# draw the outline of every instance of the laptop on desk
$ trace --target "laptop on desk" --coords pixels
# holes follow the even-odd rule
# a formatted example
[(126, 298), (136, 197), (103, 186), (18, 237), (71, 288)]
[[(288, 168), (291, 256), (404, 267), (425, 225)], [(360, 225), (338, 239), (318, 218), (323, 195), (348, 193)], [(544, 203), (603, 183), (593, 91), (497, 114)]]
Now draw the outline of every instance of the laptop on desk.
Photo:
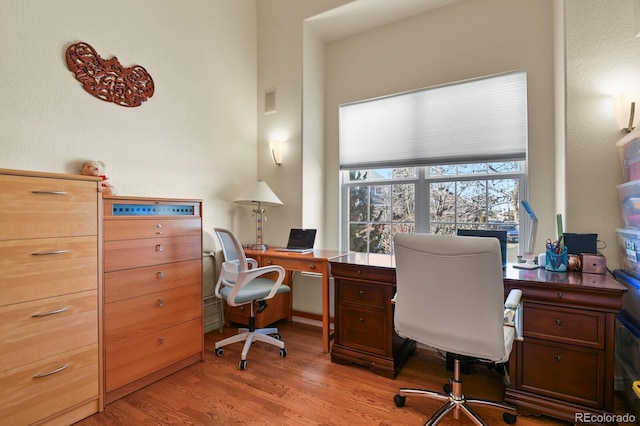
[(316, 234), (316, 229), (305, 229), (291, 228), (289, 236), (287, 246), (286, 248), (281, 248), (275, 249), (275, 251), (301, 253), (308, 253), (313, 251)]

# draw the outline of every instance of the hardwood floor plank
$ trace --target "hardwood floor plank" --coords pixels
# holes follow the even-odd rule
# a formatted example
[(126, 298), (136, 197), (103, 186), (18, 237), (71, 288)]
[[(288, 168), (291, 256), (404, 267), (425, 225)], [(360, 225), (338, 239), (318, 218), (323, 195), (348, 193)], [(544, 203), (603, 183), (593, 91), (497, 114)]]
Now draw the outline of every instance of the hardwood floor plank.
[[(393, 397), (401, 387), (423, 388), (440, 391), (450, 376), (443, 361), (430, 350), (418, 349), (409, 359), (395, 380), (380, 376), (363, 367), (337, 364), (332, 363), (328, 354), (322, 353), (321, 330), (307, 325), (282, 321), (277, 324), (288, 351), (287, 357), (281, 359), (278, 348), (259, 342), (254, 343), (248, 355), (246, 370), (239, 370), (238, 365), (243, 344), (239, 343), (226, 347), (223, 357), (215, 356), (214, 342), (237, 332), (232, 328), (226, 328), (223, 334), (213, 331), (205, 335), (205, 360), (200, 362), (109, 404), (105, 410), (78, 423), (83, 426), (106, 425), (274, 425), (297, 426), (422, 425), (441, 403), (420, 398), (407, 398), (406, 405), (400, 409), (394, 405)], [(465, 396), (501, 400), (503, 393), (500, 374), (478, 364), (471, 375), (463, 375)], [(519, 416), (517, 426), (565, 426), (570, 424), (544, 417)], [(488, 407), (474, 406), (477, 412), (491, 425), (502, 425), (502, 411)], [(466, 417), (456, 421), (448, 415), (441, 425), (473, 425)]]

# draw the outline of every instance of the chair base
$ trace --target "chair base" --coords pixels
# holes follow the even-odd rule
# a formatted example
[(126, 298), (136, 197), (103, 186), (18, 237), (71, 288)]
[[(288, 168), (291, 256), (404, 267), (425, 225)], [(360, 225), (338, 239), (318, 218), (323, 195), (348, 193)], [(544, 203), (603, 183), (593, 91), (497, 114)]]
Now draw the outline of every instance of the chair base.
[[(460, 360), (456, 358), (454, 361), (454, 377), (450, 380), (451, 392), (447, 394), (427, 390), (402, 388), (399, 394), (393, 399), (398, 407), (403, 406), (407, 395), (423, 397), (446, 402), (425, 424), (425, 426), (436, 425), (452, 410), (455, 420), (459, 419), (461, 411), (474, 422), (477, 426), (489, 426), (486, 422), (473, 410), (469, 404), (476, 404), (487, 405), (511, 411), (516, 412), (516, 408), (508, 404), (481, 399), (467, 399), (462, 393), (462, 382), (460, 378)], [(516, 417), (506, 413), (503, 417), (505, 421), (510, 424), (515, 423)]]
[(229, 337), (215, 343), (215, 347), (216, 351), (220, 348), (233, 343), (244, 341), (245, 343), (241, 355), (241, 360), (246, 360), (249, 349), (254, 341), (261, 341), (276, 346), (282, 350), (285, 346), (284, 342), (274, 337), (270, 336), (270, 334), (278, 334), (278, 328), (270, 328), (256, 329), (252, 332), (247, 328), (238, 328), (238, 334)]

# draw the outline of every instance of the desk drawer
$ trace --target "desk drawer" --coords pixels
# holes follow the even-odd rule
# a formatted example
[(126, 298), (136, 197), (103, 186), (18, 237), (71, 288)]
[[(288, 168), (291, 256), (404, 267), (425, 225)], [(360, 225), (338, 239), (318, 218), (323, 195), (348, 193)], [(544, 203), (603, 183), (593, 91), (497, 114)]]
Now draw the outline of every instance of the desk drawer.
[(202, 351), (203, 338), (201, 317), (133, 339), (116, 342), (106, 345), (106, 391), (110, 392)]
[(541, 341), (536, 339), (525, 337), (522, 346), (522, 383), (518, 384), (521, 389), (552, 398), (595, 408), (602, 407), (604, 398), (603, 387), (598, 379), (603, 376), (605, 364), (605, 352), (581, 347)]
[(109, 303), (142, 295), (170, 289), (187, 285), (199, 285), (202, 272), (201, 259), (157, 265), (153, 266), (105, 273), (104, 291), (105, 303)]
[(98, 244), (96, 236), (0, 241), (0, 268), (3, 272), (0, 276), (0, 306), (27, 301), (37, 298), (39, 299), (97, 288), (98, 254)]
[(172, 325), (201, 317), (203, 308), (202, 291), (201, 286), (193, 285), (150, 294), (105, 304), (104, 308), (105, 342), (107, 346), (121, 340), (128, 340), (164, 329)]
[(340, 302), (361, 305), (377, 309), (383, 312), (387, 312), (387, 307), (390, 303), (392, 297), (388, 291), (388, 287), (385, 287), (369, 283), (356, 282), (347, 280), (341, 280), (340, 293)]
[(339, 342), (341, 345), (363, 350), (374, 354), (383, 355), (387, 354), (387, 337), (390, 332), (385, 313), (368, 309), (363, 309), (341, 306), (339, 314)]
[[(282, 266), (285, 270), (292, 271), (311, 272), (322, 273), (322, 261), (314, 258), (310, 253), (309, 259), (299, 258), (289, 258), (279, 257), (261, 256), (261, 266), (278, 265)], [(300, 257), (305, 255), (296, 254)]]
[(168, 237), (186, 235), (201, 235), (201, 218), (182, 219), (150, 218), (152, 219), (134, 219), (112, 220), (105, 220), (105, 229), (104, 231), (105, 241), (162, 237)]
[(148, 266), (194, 259), (200, 259), (202, 255), (201, 242), (201, 237), (199, 236), (186, 236), (163, 238), (155, 238), (131, 240), (107, 241), (104, 245), (104, 266), (105, 272)]
[(605, 329), (605, 314), (598, 312), (565, 308), (529, 303), (524, 304), (523, 328), (524, 338), (533, 337), (552, 341), (577, 344), (600, 349), (604, 349)]
[(368, 266), (364, 267), (360, 265), (337, 263), (331, 263), (331, 274), (336, 277), (358, 279), (368, 281), (381, 282), (387, 285), (391, 284), (395, 286), (396, 279), (395, 274), (395, 269), (389, 268), (377, 268)]

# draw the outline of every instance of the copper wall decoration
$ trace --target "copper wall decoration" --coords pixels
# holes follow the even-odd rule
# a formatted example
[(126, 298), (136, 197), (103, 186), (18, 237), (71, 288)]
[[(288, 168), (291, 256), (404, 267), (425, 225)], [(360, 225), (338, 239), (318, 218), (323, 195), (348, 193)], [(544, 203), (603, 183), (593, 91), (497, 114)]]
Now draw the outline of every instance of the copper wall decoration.
[(66, 60), (69, 70), (73, 72), (76, 78), (87, 92), (96, 97), (105, 101), (128, 107), (134, 107), (139, 106), (154, 94), (154, 83), (148, 72), (141, 66), (137, 65), (127, 68), (122, 66), (115, 56), (107, 60), (102, 59), (88, 43), (79, 42), (68, 47), (66, 54)]

